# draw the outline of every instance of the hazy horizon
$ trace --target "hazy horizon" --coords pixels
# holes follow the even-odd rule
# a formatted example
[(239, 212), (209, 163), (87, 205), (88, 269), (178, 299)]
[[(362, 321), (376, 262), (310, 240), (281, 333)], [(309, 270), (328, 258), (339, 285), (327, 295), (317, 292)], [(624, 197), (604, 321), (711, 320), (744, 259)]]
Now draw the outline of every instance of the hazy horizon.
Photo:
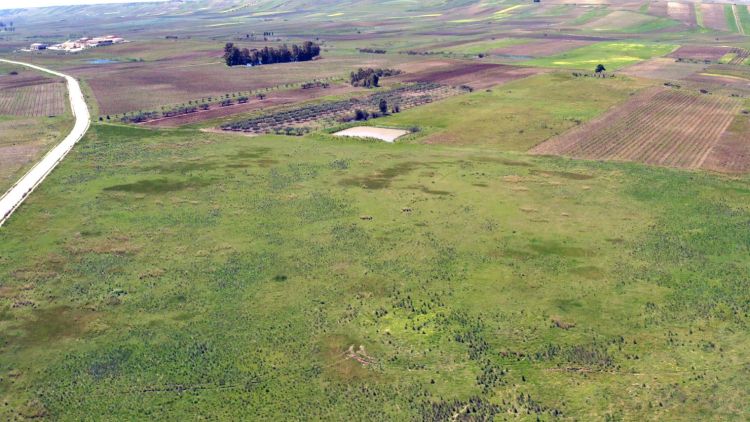
[(73, 5), (94, 4), (117, 3), (132, 3), (157, 2), (168, 1), (166, 0), (9, 0), (0, 2), (0, 9), (7, 9), (30, 8), (41, 7), (64, 6)]

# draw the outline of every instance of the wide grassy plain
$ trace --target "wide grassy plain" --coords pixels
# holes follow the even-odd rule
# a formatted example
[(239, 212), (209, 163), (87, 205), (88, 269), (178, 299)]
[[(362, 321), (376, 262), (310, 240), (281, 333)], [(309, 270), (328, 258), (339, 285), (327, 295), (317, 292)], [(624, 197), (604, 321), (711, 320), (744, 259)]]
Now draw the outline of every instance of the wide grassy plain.
[[(497, 83), (361, 124), (415, 129), (396, 144), (332, 137), (333, 123), (308, 122), (313, 132), (301, 137), (216, 133), (216, 125), (257, 115), (259, 110), (162, 130), (99, 122), (0, 230), (0, 418), (10, 420), (477, 420), (745, 420), (750, 412), (749, 262), (750, 178), (647, 166), (527, 155), (529, 148), (618, 107), (643, 90), (689, 76), (681, 73), (664, 78), (642, 70), (601, 78), (574, 76), (570, 68), (590, 73), (599, 62), (610, 71), (668, 53), (679, 45), (748, 46), (737, 34), (695, 30), (653, 3), (594, 6), (465, 1), (359, 2), (343, 12), (338, 1), (295, 2), (267, 1), (241, 7), (227, 0), (77, 7), (18, 13), (18, 32), (0, 39), (1, 52), (86, 28), (93, 35), (115, 32), (134, 42), (70, 55), (19, 53), (15, 56), (80, 76), (96, 116), (163, 107), (232, 93), (274, 89), (271, 97), (310, 79), (344, 80), (355, 67), (399, 67), (405, 75), (453, 85), (491, 80)], [(220, 58), (224, 41), (255, 47), (320, 38), (324, 58), (313, 62), (254, 68), (226, 68)], [(514, 46), (528, 40), (534, 75), (515, 80), (489, 65), (502, 57), (454, 59)], [(730, 126), (727, 154), (743, 166), (745, 115), (738, 113)], [(739, 94), (735, 87), (678, 81), (686, 89), (707, 88), (712, 96)], [(720, 65), (715, 72), (738, 77), (744, 65)], [(0, 117), (0, 132), (30, 131)], [(363, 92), (333, 93), (311, 101), (330, 102)], [(665, 58), (648, 64), (656, 70), (683, 65)], [(404, 84), (396, 77), (384, 78), (380, 93)], [(385, 54), (360, 53), (358, 48), (384, 48)], [(282, 110), (309, 105), (306, 97)], [(93, 65), (91, 59), (113, 59), (116, 63)], [(259, 34), (275, 32), (268, 42)]]
[(748, 180), (630, 165), (543, 158), (469, 148), (347, 141), (316, 134), (306, 138), (217, 135), (188, 130), (149, 130), (96, 124), (81, 144), (0, 232), (1, 334), (2, 411), (9, 417), (152, 419), (249, 415), (259, 419), (445, 419), (454, 414), (586, 419), (655, 417), (664, 419), (733, 418), (749, 410), (743, 393), (748, 387), (748, 289)]

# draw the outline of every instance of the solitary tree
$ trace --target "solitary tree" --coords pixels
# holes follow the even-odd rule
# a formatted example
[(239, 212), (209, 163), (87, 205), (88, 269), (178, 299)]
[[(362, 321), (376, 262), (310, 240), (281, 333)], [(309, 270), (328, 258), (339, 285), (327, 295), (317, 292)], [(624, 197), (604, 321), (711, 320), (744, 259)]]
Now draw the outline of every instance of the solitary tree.
[(606, 69), (603, 64), (598, 64), (596, 67), (595, 72), (598, 74), (604, 71), (606, 71)]
[(388, 105), (386, 100), (385, 99), (381, 99), (379, 103), (379, 108), (382, 114), (386, 114), (388, 110)]

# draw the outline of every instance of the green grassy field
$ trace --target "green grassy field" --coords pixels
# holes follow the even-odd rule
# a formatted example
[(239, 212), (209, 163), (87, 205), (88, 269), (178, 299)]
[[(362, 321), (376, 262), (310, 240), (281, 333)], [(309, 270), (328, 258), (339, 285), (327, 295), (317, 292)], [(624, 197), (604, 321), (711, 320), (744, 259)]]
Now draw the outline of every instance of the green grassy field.
[[(122, 6), (107, 5), (18, 12), (18, 31), (0, 38), (0, 51), (10, 52), (33, 41), (86, 32), (119, 34), (135, 42), (68, 55), (15, 53), (14, 57), (72, 72), (80, 78), (94, 114), (153, 108), (219, 95), (324, 78), (345, 78), (354, 67), (401, 67), (413, 75), (456, 65), (456, 54), (474, 55), (527, 39), (568, 41), (593, 34), (612, 39), (524, 63), (549, 72), (456, 96), (374, 120), (342, 123), (415, 129), (395, 144), (333, 137), (331, 126), (301, 137), (237, 135), (202, 131), (222, 123), (259, 114), (255, 111), (173, 129), (149, 130), (141, 127), (94, 122), (89, 133), (0, 230), (0, 420), (406, 420), (635, 421), (746, 420), (750, 410), (750, 279), (750, 175), (735, 175), (527, 155), (528, 149), (625, 102), (639, 90), (666, 82), (619, 75), (609, 78), (573, 77), (573, 68), (592, 72), (599, 62), (610, 71), (672, 51), (678, 45), (744, 45), (737, 34), (697, 30), (648, 13), (649, 3), (595, 6), (456, 0), (361, 2), (263, 0), (243, 5), (215, 0)], [(221, 48), (226, 40), (253, 47), (319, 38), (324, 59), (285, 66), (229, 69), (221, 64)], [(41, 130), (67, 130), (64, 117), (25, 121), (0, 117), (0, 149)], [(746, 66), (719, 65), (704, 72), (747, 78)], [(746, 118), (738, 113), (729, 133), (742, 142)], [(121, 64), (89, 65), (94, 58), (117, 59)], [(395, 78), (382, 80), (381, 91), (400, 86)], [(361, 54), (365, 47), (387, 49), (387, 54)], [(495, 60), (463, 57), (462, 66)], [(738, 32), (730, 4), (726, 21)], [(313, 101), (330, 101), (356, 94), (345, 93)], [(736, 92), (710, 87), (711, 96)]]
[(727, 24), (728, 29), (732, 32), (739, 32), (739, 30), (732, 7), (733, 6), (729, 4), (725, 4), (724, 7), (725, 16)]
[(676, 45), (651, 43), (647, 42), (602, 42), (582, 47), (557, 55), (530, 60), (523, 63), (524, 65), (535, 66), (593, 70), (599, 63), (604, 64), (608, 70), (614, 70), (650, 58), (667, 54), (677, 47)]
[(372, 121), (368, 124), (407, 128), (420, 127), (420, 132), (414, 141), (433, 144), (484, 145), (504, 150), (524, 152), (541, 142), (595, 116), (627, 98), (633, 93), (646, 86), (646, 82), (627, 77), (614, 79), (576, 78), (568, 74), (553, 73), (540, 75), (516, 81), (485, 91), (479, 91), (413, 109), (385, 118)]
[(260, 419), (439, 419), (458, 412), (523, 414), (523, 419), (579, 418), (667, 419), (722, 418), (746, 412), (748, 340), (743, 327), (748, 323), (747, 262), (748, 180), (635, 166), (536, 158), (484, 149), (334, 140), (321, 134), (305, 138), (224, 136), (185, 130), (151, 131), (96, 124), (84, 141), (0, 232), (1, 369), (0, 393), (4, 414), (69, 419), (161, 419), (247, 415)]

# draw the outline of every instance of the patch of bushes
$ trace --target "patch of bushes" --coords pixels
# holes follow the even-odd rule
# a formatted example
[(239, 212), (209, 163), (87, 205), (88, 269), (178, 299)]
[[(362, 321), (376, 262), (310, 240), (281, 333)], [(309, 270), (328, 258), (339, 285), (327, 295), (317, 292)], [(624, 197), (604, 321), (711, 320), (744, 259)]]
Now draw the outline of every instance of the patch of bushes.
[(402, 73), (399, 69), (390, 69), (380, 68), (376, 69), (370, 68), (365, 69), (360, 67), (356, 72), (351, 72), (350, 77), (350, 82), (352, 86), (370, 88), (378, 87), (380, 78), (398, 75)]

